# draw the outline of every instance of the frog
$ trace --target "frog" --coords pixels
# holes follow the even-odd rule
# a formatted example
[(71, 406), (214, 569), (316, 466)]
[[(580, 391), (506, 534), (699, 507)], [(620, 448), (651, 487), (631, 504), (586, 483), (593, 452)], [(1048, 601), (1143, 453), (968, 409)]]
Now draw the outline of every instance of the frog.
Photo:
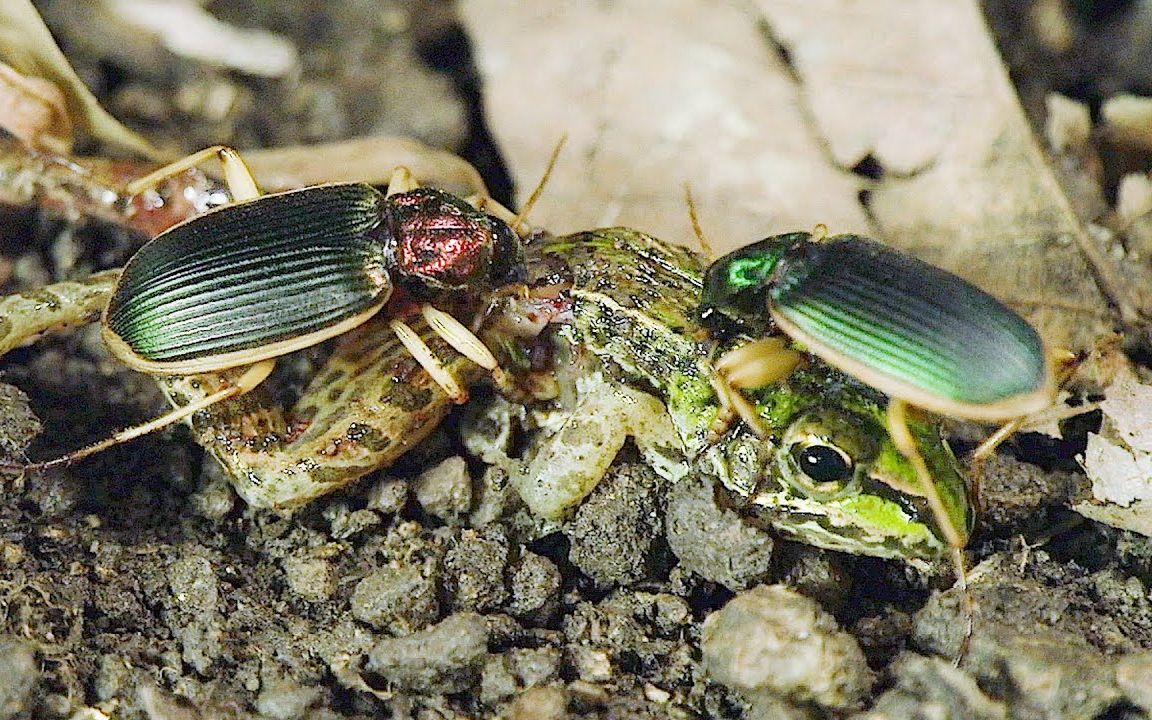
[[(738, 509), (786, 538), (830, 550), (927, 564), (949, 553), (950, 542), (935, 520), (918, 472), (888, 432), (887, 396), (795, 347), (797, 366), (782, 379), (742, 389), (756, 420), (732, 419), (723, 387), (715, 382), (717, 357), (764, 342), (792, 345), (782, 336), (753, 337), (737, 332), (719, 339), (703, 325), (697, 309), (708, 258), (633, 229), (618, 226), (547, 239), (528, 245), (528, 262), (551, 269), (536, 272), (541, 290), (525, 298), (508, 299), (506, 313), (525, 325), (524, 318), (547, 317), (560, 367), (555, 374), (574, 378), (570, 394), (576, 398), (553, 432), (545, 432), (512, 473), (513, 483), (536, 514), (561, 518), (591, 490), (630, 436), (644, 460), (672, 483), (697, 472), (715, 480)], [(935, 416), (917, 411), (909, 416), (909, 427), (953, 524), (968, 534), (975, 520), (964, 477)]]

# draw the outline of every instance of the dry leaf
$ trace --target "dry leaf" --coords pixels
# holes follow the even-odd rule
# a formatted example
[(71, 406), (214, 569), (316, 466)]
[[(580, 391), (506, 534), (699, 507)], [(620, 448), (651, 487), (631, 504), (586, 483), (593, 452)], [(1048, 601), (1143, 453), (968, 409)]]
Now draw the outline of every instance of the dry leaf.
[(515, 4), (486, 0), (463, 0), (461, 7), (484, 79), (486, 116), (525, 197), (557, 136), (569, 133), (569, 148), (531, 220), (562, 232), (619, 222), (689, 245), (691, 237), (681, 185), (690, 182), (707, 236), (718, 250), (727, 250), (768, 235), (826, 224), (833, 232), (864, 232), (964, 276), (1014, 305), (1035, 323), (1053, 347), (1084, 348), (1113, 326), (1113, 318), (1084, 253), (1104, 253), (1073, 214), (1031, 132), (975, 2), (920, 0), (714, 3), (703, 0), (630, 0), (612, 3)]
[(73, 140), (72, 124), (65, 105), (64, 96), (54, 84), (39, 78), (23, 76), (5, 63), (0, 64), (0, 126), (27, 146), (42, 151), (66, 154), (70, 151)]
[(175, 55), (221, 66), (262, 77), (282, 77), (298, 67), (299, 57), (295, 47), (286, 37), (262, 30), (246, 30), (221, 22), (192, 0), (106, 0), (106, 5), (114, 15), (140, 33), (155, 35), (164, 46)]
[(1091, 519), (1147, 535), (1152, 535), (1152, 386), (1140, 382), (1131, 371), (1124, 371), (1107, 389), (1107, 398), (1101, 403), (1104, 419), (1100, 434), (1089, 434), (1087, 447), (1080, 461), (1092, 484), (1092, 499), (1072, 505), (1075, 511)]
[(0, 5), (0, 59), (27, 78), (38, 78), (53, 84), (63, 96), (69, 118), (73, 124), (97, 140), (143, 156), (158, 159), (162, 154), (142, 137), (130, 130), (105, 111), (73, 70), (29, 0), (4, 0)]

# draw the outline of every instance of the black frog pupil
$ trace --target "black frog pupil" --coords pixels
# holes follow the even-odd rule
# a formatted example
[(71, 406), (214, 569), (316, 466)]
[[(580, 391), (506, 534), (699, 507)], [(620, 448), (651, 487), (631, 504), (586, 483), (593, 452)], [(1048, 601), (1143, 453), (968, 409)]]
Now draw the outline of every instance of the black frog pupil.
[(845, 480), (851, 475), (852, 469), (849, 463), (841, 453), (832, 447), (821, 445), (811, 445), (802, 449), (797, 457), (797, 461), (801, 470), (815, 482), (820, 483), (832, 482)]

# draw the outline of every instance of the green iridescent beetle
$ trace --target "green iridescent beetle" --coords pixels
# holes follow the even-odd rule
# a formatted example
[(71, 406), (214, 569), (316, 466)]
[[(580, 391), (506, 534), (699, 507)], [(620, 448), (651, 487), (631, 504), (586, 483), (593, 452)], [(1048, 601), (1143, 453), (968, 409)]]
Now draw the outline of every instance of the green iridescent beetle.
[(997, 423), (1043, 410), (1052, 404), (1055, 386), (1051, 363), (1040, 336), (1024, 319), (984, 291), (954, 275), (870, 239), (854, 235), (840, 235), (817, 240), (807, 231), (771, 237), (740, 249), (714, 262), (708, 269), (701, 301), (701, 309), (731, 318), (752, 329), (769, 327), (769, 320), (812, 353), (891, 396), (939, 414)]
[[(713, 382), (716, 345), (697, 318), (697, 305), (704, 282), (705, 258), (628, 228), (614, 228), (583, 233), (528, 247), (528, 257), (562, 261), (547, 282), (561, 290), (538, 299), (539, 312), (556, 318), (565, 354), (578, 366), (576, 405), (553, 441), (527, 459), (517, 486), (537, 513), (558, 516), (588, 493), (629, 434), (649, 464), (673, 479), (691, 471), (716, 476), (740, 505), (785, 536), (810, 544), (850, 553), (917, 561), (946, 556), (952, 542), (938, 523), (928, 497), (941, 497), (949, 525), (967, 536), (974, 522), (965, 483), (935, 421), (925, 415), (911, 418), (911, 433), (931, 473), (933, 488), (925, 488), (918, 473), (889, 435), (885, 395), (809, 355), (785, 379), (745, 389), (764, 434), (754, 433), (746, 423), (723, 424), (726, 403)], [(766, 339), (740, 335), (727, 339), (720, 351), (754, 346)], [(718, 422), (727, 429), (717, 438)]]

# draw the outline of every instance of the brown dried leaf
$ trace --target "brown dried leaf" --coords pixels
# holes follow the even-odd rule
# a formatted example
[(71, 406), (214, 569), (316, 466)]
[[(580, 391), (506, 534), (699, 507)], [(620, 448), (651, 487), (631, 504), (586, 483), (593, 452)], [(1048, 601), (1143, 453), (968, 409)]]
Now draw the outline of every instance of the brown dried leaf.
[[(975, 2), (821, 0), (801, 3), (765, 0), (741, 6), (692, 0), (525, 4), (466, 0), (460, 5), (485, 79), (486, 115), (525, 196), (559, 133), (569, 132), (569, 146), (532, 221), (561, 232), (608, 224), (628, 224), (678, 242), (691, 243), (681, 184), (690, 181), (706, 234), (720, 252), (772, 234), (826, 224), (834, 232), (864, 232), (960, 274), (1011, 303), (1037, 325), (1052, 346), (1085, 347), (1113, 326), (1113, 318), (1084, 254), (1101, 252), (1074, 215), (1031, 133)], [(877, 180), (852, 169), (883, 170)]]
[(288, 189), (330, 182), (366, 182), (380, 185), (387, 183), (393, 169), (400, 166), (408, 168), (422, 183), (435, 185), (462, 195), (477, 194), (487, 196), (487, 188), (479, 173), (471, 164), (454, 154), (433, 148), (415, 140), (399, 137), (377, 136), (317, 145), (246, 151), (244, 157), (264, 190)]

